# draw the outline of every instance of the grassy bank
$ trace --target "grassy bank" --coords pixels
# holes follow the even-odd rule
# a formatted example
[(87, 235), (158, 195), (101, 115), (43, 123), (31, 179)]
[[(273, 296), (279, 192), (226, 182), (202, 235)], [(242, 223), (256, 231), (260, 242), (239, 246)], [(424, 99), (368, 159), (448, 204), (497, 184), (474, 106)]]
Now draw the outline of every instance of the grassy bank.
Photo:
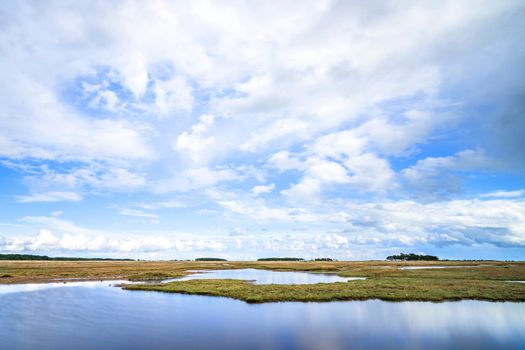
[(469, 299), (496, 301), (525, 301), (525, 286), (501, 281), (459, 280), (453, 280), (441, 279), (437, 280), (410, 278), (375, 278), (367, 280), (358, 280), (345, 283), (332, 283), (309, 285), (254, 285), (247, 282), (235, 280), (194, 280), (152, 285), (126, 285), (124, 289), (218, 296), (228, 297), (252, 303), (287, 301), (322, 301), (378, 299), (390, 301), (439, 301)]
[[(377, 299), (398, 301), (407, 300), (417, 300), (436, 301), (470, 299), (501, 301), (525, 301), (525, 284), (505, 282), (511, 280), (525, 280), (525, 262), (381, 262), (314, 262), (310, 261), (298, 262), (194, 262), (92, 261), (0, 261), (0, 283), (16, 283), (45, 282), (70, 279), (97, 280), (122, 279), (137, 280), (153, 280), (188, 275), (193, 270), (254, 268), (282, 271), (305, 271), (321, 273), (332, 273), (348, 277), (367, 277), (367, 280), (311, 285), (253, 285), (242, 281), (230, 280), (196, 280), (176, 282), (165, 284), (129, 285), (124, 288), (128, 289), (221, 296), (233, 298), (253, 303), (281, 301), (320, 301)], [(399, 268), (408, 266), (437, 265), (461, 266), (461, 268), (443, 269), (403, 270)]]

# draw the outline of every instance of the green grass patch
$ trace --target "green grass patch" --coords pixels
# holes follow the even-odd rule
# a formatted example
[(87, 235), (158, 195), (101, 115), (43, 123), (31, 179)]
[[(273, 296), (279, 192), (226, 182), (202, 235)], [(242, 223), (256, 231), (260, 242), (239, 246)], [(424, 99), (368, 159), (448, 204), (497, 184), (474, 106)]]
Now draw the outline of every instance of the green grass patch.
[(154, 291), (227, 297), (251, 303), (290, 301), (312, 301), (321, 302), (341, 300), (358, 300), (377, 299), (389, 301), (429, 301), (438, 302), (450, 300), (473, 299), (495, 301), (525, 301), (525, 286), (498, 281), (446, 280), (442, 279), (433, 281), (409, 278), (377, 278), (379, 279), (359, 280), (342, 283), (332, 283), (305, 285), (256, 285), (248, 282), (236, 280), (193, 280), (151, 285), (125, 285), (124, 288), (128, 290)]

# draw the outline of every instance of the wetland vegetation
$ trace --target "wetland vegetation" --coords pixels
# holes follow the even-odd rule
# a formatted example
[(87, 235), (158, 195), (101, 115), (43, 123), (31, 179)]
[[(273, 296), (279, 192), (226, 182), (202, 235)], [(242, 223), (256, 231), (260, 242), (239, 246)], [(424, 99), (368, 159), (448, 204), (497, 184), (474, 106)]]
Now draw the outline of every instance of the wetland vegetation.
[[(246, 281), (229, 279), (176, 281), (168, 283), (129, 284), (123, 287), (129, 290), (140, 290), (230, 297), (252, 303), (283, 301), (321, 301), (378, 299), (392, 301), (417, 300), (426, 301), (439, 301), (469, 299), (497, 301), (525, 301), (525, 285), (520, 283), (511, 283), (507, 282), (525, 280), (525, 262), (467, 262), (455, 261), (439, 262), (440, 266), (456, 266), (456, 268), (433, 269), (437, 262), (411, 262), (370, 261), (362, 262), (302, 261), (257, 261), (233, 262), (211, 261), (0, 261), (0, 284), (78, 280), (113, 280), (117, 279), (141, 281), (154, 281), (185, 276), (200, 270), (244, 269), (248, 268), (278, 271), (302, 271), (316, 273), (329, 273), (344, 277), (366, 277), (366, 280), (357, 280), (341, 283), (323, 283), (307, 285), (256, 285)], [(402, 268), (415, 266), (428, 268), (408, 270)]]

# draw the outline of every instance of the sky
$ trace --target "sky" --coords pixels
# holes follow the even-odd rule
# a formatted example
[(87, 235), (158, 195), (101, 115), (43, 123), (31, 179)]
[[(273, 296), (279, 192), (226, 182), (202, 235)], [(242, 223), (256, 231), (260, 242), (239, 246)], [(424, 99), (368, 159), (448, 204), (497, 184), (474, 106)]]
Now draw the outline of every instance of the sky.
[(342, 260), (382, 259), (399, 252), (426, 253), (449, 259), (525, 260), (525, 4), (522, 0), (364, 1), (152, 1), (8, 1), (0, 7), (0, 253), (21, 253), (69, 256), (156, 259), (189, 259), (209, 256), (235, 259), (283, 256), (307, 258), (330, 257)]

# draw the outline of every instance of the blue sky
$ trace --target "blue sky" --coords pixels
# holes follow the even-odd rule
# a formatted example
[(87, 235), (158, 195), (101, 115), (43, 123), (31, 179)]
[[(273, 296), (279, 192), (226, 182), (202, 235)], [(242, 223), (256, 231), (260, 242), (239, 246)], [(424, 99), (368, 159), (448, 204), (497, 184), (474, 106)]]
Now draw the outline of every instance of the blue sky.
[(13, 1), (0, 8), (0, 227), (0, 251), (68, 256), (99, 256), (156, 259), (184, 259), (205, 256), (244, 259), (272, 256), (331, 257), (342, 259), (382, 259), (395, 252), (433, 253), (443, 258), (525, 259), (525, 30), (525, 7), (522, 1), (453, 1), (432, 2), (408, 1), (336, 1), (276, 2), (95, 2)]

